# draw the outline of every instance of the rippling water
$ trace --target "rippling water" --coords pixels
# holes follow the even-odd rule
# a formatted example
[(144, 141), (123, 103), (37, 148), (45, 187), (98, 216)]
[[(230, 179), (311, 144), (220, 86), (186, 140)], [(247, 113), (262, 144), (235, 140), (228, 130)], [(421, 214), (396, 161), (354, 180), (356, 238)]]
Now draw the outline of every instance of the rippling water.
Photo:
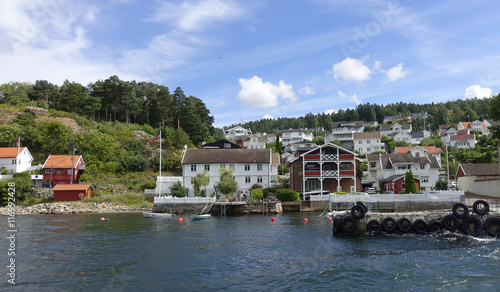
[[(483, 240), (448, 233), (437, 235), (369, 235), (346, 237), (333, 237), (331, 223), (315, 214), (294, 213), (275, 216), (277, 221), (271, 223), (271, 216), (260, 215), (209, 219), (194, 222), (185, 215), (182, 225), (176, 219), (159, 219), (143, 218), (140, 213), (104, 214), (108, 220), (100, 221), (102, 214), (71, 215), (18, 215), (17, 222), (16, 285), (7, 284), (8, 276), (3, 273), (0, 289), (12, 291), (174, 291), (217, 290), (246, 291), (334, 291), (339, 290), (356, 291), (365, 289), (387, 291), (462, 291), (475, 289), (500, 290), (500, 242), (495, 240)], [(8, 244), (3, 236), (0, 254), (0, 260), (6, 272)], [(0, 216), (0, 227), (6, 235), (7, 218)], [(303, 222), (306, 215), (309, 222)]]

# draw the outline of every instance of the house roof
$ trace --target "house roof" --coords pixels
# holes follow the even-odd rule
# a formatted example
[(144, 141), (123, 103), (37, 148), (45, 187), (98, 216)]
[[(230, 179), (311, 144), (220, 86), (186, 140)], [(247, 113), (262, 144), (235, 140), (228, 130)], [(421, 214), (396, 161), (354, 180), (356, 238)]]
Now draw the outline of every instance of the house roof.
[[(71, 155), (49, 155), (49, 156), (44, 164), (43, 168), (48, 168), (52, 167), (57, 168), (75, 168), (78, 164), (78, 161), (83, 158), (82, 157), (81, 155), (75, 155), (73, 161), (73, 156)], [(73, 163), (73, 167), (72, 166), (72, 161)]]
[(217, 163), (271, 163), (271, 149), (188, 149), (184, 155), (182, 162), (182, 164), (194, 164)]
[(53, 189), (53, 191), (85, 191), (93, 187), (89, 184), (57, 184)]
[[(18, 156), (18, 148), (16, 147), (0, 147), (0, 158), (14, 158)], [(20, 153), (27, 147), (20, 147), (19, 149), (19, 153)]]
[[(398, 180), (402, 178), (405, 178), (405, 174), (397, 174), (399, 175), (394, 175), (387, 177), (383, 179), (382, 178), (382, 182), (392, 182)], [(420, 179), (414, 176), (414, 180), (416, 180), (420, 181)]]
[(344, 121), (340, 122), (333, 122), (332, 127), (333, 128), (353, 127), (363, 127), (364, 125), (363, 121)]
[(411, 132), (409, 133), (412, 138), (424, 138), (424, 132), (420, 131), (416, 132)]
[(381, 138), (381, 134), (380, 131), (372, 131), (370, 132), (357, 132), (353, 133), (353, 137), (354, 139), (358, 139)]
[(437, 154), (442, 152), (442, 150), (441, 148), (437, 148), (434, 146), (416, 146), (412, 147), (395, 147), (395, 152), (398, 153), (403, 154), (407, 153), (411, 150), (417, 147), (424, 149), (429, 154)]
[[(436, 157), (432, 156), (428, 157), (414, 157), (409, 153), (404, 154), (396, 153), (392, 153), (390, 154), (382, 154), (379, 156), (381, 163), (382, 168), (387, 169), (393, 169), (395, 164), (430, 164), (430, 168), (435, 168), (439, 169), (440, 167), (439, 163)], [(368, 161), (379, 160), (374, 156), (368, 156)]]
[(412, 124), (396, 124), (398, 123), (391, 125), (385, 125), (381, 126), (381, 131), (389, 131), (393, 129), (393, 127), (397, 125), (397, 126), (401, 126), (401, 129), (406, 130), (406, 129), (410, 129), (411, 125)]
[(499, 173), (499, 164), (495, 163), (494, 164), (490, 163), (475, 163), (473, 164), (460, 164), (459, 166), (462, 170), (466, 177), (467, 176), (489, 176), (498, 175)]
[(459, 141), (474, 140), (475, 138), (475, 134), (464, 134), (460, 135), (453, 135), (449, 137), (450, 141), (452, 140), (455, 141)]

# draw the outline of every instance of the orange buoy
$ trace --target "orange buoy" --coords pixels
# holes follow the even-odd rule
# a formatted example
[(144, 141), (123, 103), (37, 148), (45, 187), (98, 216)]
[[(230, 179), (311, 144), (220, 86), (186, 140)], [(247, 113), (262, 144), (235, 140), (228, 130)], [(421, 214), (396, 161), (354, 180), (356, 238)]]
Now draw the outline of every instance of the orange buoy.
[(178, 222), (181, 223), (183, 222), (183, 218), (178, 218)]
[(332, 222), (333, 219), (330, 217), (328, 218), (329, 222)]
[(102, 217), (101, 216), (100, 221), (104, 221), (105, 219), (106, 218)]
[(304, 218), (304, 223), (307, 223), (308, 221), (308, 219), (306, 218)]
[(273, 222), (276, 220), (275, 217), (272, 217), (271, 220)]

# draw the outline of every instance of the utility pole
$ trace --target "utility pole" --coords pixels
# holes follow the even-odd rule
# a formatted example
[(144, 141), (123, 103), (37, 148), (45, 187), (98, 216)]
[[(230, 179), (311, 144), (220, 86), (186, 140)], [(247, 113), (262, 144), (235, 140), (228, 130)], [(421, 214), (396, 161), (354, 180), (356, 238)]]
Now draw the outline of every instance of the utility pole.
[(72, 163), (71, 167), (72, 167), (71, 171), (70, 184), (73, 184), (74, 172), (75, 167), (74, 166), (74, 161), (75, 151), (75, 147), (73, 147), (72, 156)]

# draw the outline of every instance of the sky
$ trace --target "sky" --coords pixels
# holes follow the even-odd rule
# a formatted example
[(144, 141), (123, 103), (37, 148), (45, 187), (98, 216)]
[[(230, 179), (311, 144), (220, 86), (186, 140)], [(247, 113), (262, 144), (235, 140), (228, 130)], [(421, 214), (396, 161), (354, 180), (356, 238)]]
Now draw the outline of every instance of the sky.
[(202, 100), (215, 118), (214, 126), (220, 127), (267, 118), (298, 117), (308, 114), (332, 113), (366, 103), (383, 105), (401, 102), (421, 104), (451, 101), (476, 97), (483, 98), (497, 95), (500, 90), (500, 42), (499, 21), (500, 1), (408, 1), (306, 0), (302, 1), (268, 0), (241, 1), (237, 0), (152, 1), (148, 0), (20, 0), (14, 1), (0, 0), (0, 84), (16, 81), (33, 83), (38, 79), (61, 85), (66, 79), (84, 85), (116, 75), (121, 79), (152, 82), (168, 86), (172, 93), (178, 86), (186, 93)]

